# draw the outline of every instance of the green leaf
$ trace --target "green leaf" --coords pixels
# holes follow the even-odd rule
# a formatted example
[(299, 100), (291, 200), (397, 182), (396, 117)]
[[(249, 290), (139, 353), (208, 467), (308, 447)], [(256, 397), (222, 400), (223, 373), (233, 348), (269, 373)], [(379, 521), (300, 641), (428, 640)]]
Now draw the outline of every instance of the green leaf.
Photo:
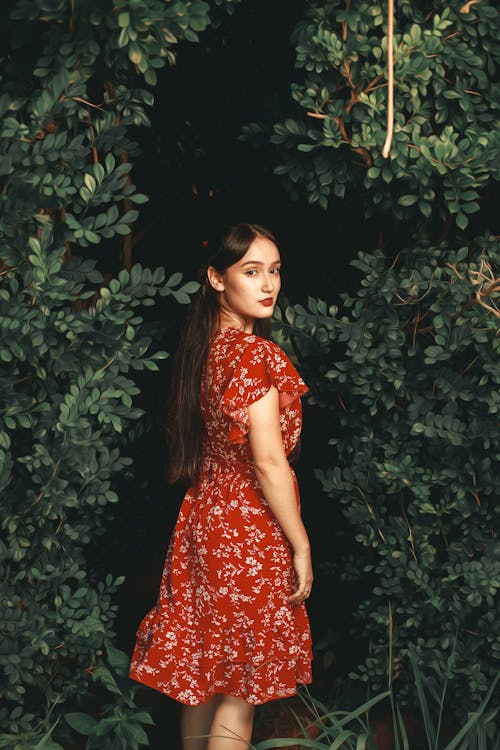
[(120, 28), (125, 28), (130, 25), (130, 14), (127, 12), (121, 12), (118, 16), (118, 24)]
[(405, 207), (408, 207), (415, 204), (418, 200), (418, 196), (416, 195), (403, 195), (398, 198), (398, 204)]
[(183, 274), (179, 272), (174, 272), (169, 278), (166, 283), (167, 287), (172, 287), (176, 286), (182, 281), (183, 275)]
[(94, 733), (97, 727), (98, 723), (95, 718), (87, 714), (80, 712), (72, 712), (64, 715), (66, 721), (70, 727), (81, 734), (90, 735)]
[(147, 195), (140, 193), (136, 193), (129, 196), (131, 201), (137, 204), (143, 204), (149, 201), (149, 199)]
[(130, 665), (130, 657), (125, 653), (117, 649), (109, 643), (106, 647), (109, 662), (113, 669), (120, 675), (126, 676), (128, 673)]
[(181, 290), (186, 294), (193, 294), (197, 292), (200, 287), (199, 283), (194, 281), (190, 281), (188, 282), (182, 286)]

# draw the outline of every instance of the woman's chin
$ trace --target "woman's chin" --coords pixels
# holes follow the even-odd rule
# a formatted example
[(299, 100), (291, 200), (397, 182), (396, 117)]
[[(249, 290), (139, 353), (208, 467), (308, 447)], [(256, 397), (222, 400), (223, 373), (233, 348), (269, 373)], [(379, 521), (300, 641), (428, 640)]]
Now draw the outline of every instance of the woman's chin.
[(271, 317), (272, 317), (274, 310), (274, 305), (267, 307), (263, 307), (263, 309), (256, 315), (256, 319), (267, 319)]

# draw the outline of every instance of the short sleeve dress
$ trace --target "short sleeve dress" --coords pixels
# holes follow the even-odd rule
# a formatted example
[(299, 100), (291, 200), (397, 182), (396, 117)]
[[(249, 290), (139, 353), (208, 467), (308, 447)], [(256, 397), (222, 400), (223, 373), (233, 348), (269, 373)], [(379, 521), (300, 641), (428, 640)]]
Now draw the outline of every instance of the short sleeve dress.
[[(239, 697), (254, 705), (295, 694), (297, 685), (311, 682), (312, 649), (309, 622), (304, 603), (289, 603), (288, 598), (294, 590), (295, 578), (289, 544), (267, 504), (256, 477), (248, 442), (248, 406), (267, 393), (273, 384), (279, 392), (281, 432), (287, 456), (299, 441), (302, 420), (300, 396), (309, 390), (283, 351), (273, 342), (230, 328), (220, 330), (212, 343), (200, 396), (206, 431), (202, 472), (198, 484), (188, 490), (182, 503), (167, 554), (158, 600), (139, 626), (129, 676), (187, 705), (202, 704), (218, 693)], [(298, 502), (300, 498), (292, 468)]]

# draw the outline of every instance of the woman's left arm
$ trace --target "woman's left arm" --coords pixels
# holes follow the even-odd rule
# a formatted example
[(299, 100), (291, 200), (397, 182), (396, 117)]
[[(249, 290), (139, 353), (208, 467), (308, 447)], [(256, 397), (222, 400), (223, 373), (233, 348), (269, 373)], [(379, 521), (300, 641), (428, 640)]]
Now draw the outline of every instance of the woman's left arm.
[(307, 533), (301, 518), (293, 477), (285, 452), (281, 432), (279, 414), (279, 397), (277, 389), (273, 386), (268, 393), (248, 407), (249, 417), (249, 442), (256, 474), (264, 496), (271, 510), (279, 523), (293, 550), (294, 567), (298, 578), (298, 586), (289, 601), (301, 601), (308, 596), (313, 579), (310, 545)]

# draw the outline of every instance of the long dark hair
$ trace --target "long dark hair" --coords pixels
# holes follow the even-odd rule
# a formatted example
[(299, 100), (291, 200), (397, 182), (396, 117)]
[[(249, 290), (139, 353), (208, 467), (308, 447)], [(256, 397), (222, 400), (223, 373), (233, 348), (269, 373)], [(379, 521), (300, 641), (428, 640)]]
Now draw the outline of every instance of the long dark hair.
[[(220, 310), (217, 292), (211, 286), (207, 277), (207, 268), (213, 266), (219, 273), (223, 273), (242, 258), (257, 237), (265, 237), (276, 244), (276, 239), (270, 231), (257, 224), (241, 223), (229, 228), (222, 237), (216, 250), (199, 272), (200, 287), (192, 300), (182, 328), (180, 342), (174, 359), (171, 384), (167, 405), (166, 430), (167, 440), (167, 481), (194, 484), (198, 481), (201, 469), (203, 442), (205, 432), (200, 403), (200, 389), (202, 377), (212, 339), (217, 332)], [(270, 320), (255, 320), (254, 333), (264, 338), (270, 338)]]

